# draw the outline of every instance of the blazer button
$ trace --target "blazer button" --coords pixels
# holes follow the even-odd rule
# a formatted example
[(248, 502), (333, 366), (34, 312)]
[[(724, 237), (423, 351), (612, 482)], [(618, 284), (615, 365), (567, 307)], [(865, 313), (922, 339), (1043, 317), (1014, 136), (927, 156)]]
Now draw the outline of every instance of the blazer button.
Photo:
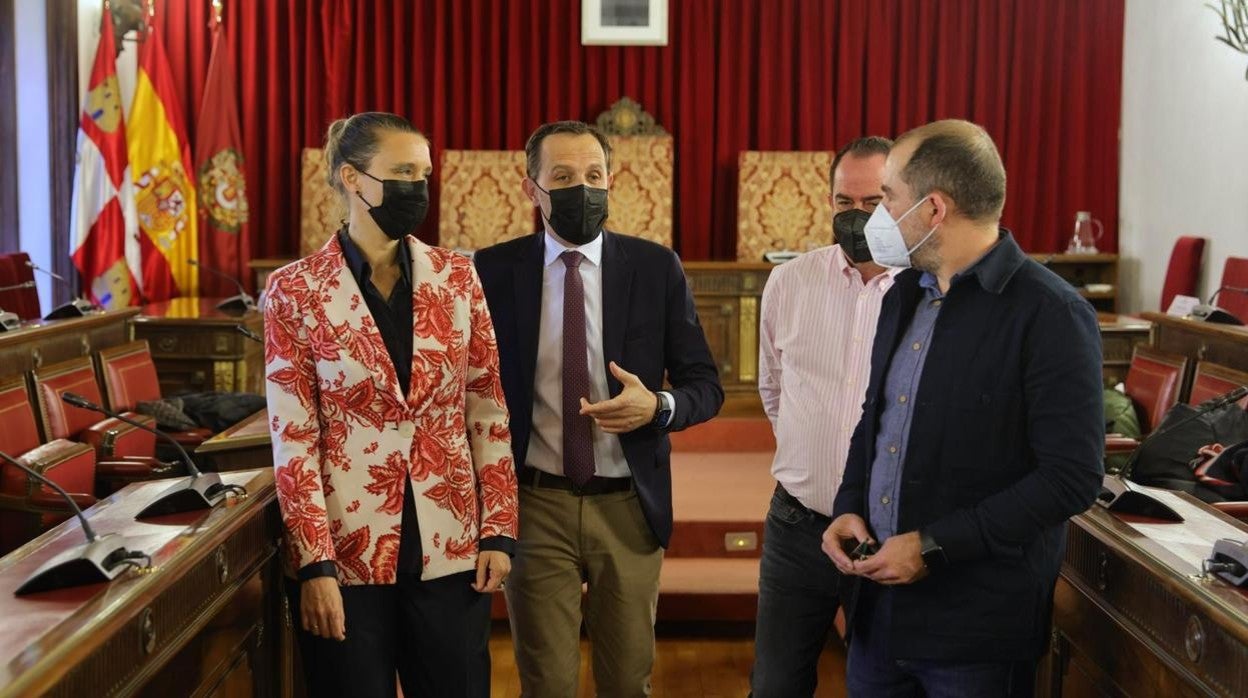
[(413, 437), (415, 432), (415, 426), (410, 422), (403, 422), (399, 428), (400, 433), (403, 438), (409, 439)]

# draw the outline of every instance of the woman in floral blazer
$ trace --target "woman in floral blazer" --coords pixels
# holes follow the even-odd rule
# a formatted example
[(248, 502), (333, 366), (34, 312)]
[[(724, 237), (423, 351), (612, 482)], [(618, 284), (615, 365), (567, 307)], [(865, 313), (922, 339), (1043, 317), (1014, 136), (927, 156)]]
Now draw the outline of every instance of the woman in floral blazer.
[(413, 238), (428, 205), (427, 178), (432, 168), (428, 141), (401, 116), (364, 112), (332, 125), (326, 147), (332, 185), (346, 198), (350, 218), (320, 251), (275, 272), (269, 280), (265, 311), (267, 392), (278, 494), (292, 579), (288, 587), (308, 688), (313, 695), (394, 696), (396, 670), (406, 695), (485, 696), (489, 694), (489, 598), (509, 572), (517, 528), (516, 481), (494, 332), (478, 278), (468, 259)]

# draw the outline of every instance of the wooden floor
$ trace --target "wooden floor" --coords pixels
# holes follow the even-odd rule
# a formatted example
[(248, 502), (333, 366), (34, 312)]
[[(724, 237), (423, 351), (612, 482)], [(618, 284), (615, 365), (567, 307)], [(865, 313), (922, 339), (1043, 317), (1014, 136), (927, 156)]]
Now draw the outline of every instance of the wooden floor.
[[(749, 693), (749, 678), (753, 657), (753, 642), (747, 633), (694, 633), (687, 631), (676, 632), (661, 630), (658, 637), (656, 663), (652, 680), (653, 695), (659, 698), (742, 698)], [(492, 698), (517, 698), (521, 693), (509, 633), (505, 624), (497, 624), (490, 643), (492, 659)], [(838, 698), (846, 695), (844, 679), (844, 654), (836, 640), (824, 652), (819, 665), (819, 686), (815, 696), (819, 698)], [(582, 640), (579, 698), (592, 698), (594, 694), (590, 667), (588, 642)]]

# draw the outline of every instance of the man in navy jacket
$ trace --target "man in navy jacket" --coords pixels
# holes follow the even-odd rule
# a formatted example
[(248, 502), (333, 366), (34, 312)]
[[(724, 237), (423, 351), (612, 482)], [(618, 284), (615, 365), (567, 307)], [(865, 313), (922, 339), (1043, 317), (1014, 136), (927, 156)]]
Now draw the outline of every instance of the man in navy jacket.
[[(1103, 434), (1100, 339), (1095, 311), (1068, 283), (1026, 256), (999, 222), (1005, 196), (1005, 172), (995, 146), (984, 129), (965, 121), (939, 121), (916, 129), (898, 139), (887, 160), (883, 201), (866, 230), (876, 261), (905, 268), (884, 300), (875, 339), (863, 417), (852, 438), (846, 471), (822, 547), (844, 574), (859, 578), (848, 604), (851, 636), (847, 679), (851, 695), (890, 696), (929, 695), (989, 696), (1026, 695), (1033, 689), (1035, 665), (1047, 638), (1053, 590), (1063, 551), (1066, 519), (1093, 504), (1102, 478)], [(863, 542), (879, 543), (874, 555), (856, 548)]]

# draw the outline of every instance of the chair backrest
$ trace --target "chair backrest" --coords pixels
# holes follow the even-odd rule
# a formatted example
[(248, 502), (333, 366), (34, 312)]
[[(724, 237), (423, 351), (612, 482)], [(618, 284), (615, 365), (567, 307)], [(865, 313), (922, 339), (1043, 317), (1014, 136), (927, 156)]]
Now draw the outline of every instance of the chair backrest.
[[(25, 321), (40, 318), (40, 306), (37, 288), (14, 289), (0, 292), (0, 309), (14, 313)], [(34, 271), (26, 264), (30, 261), (29, 254), (22, 252), (0, 255), (0, 287), (6, 287), (34, 280)]]
[[(1248, 258), (1228, 257), (1224, 264), (1219, 288), (1226, 287), (1248, 288)], [(1231, 313), (1241, 320), (1248, 323), (1248, 293), (1241, 291), (1223, 290), (1217, 300), (1217, 305)]]
[(42, 433), (45, 441), (60, 438), (72, 439), (92, 425), (102, 420), (102, 416), (87, 410), (71, 406), (63, 402), (60, 396), (67, 392), (76, 393), (97, 404), (101, 403), (101, 394), (90, 357), (83, 357), (37, 369), (31, 372)]
[[(1209, 362), (1201, 361), (1196, 366), (1194, 376), (1187, 402), (1190, 405), (1197, 405), (1210, 399), (1223, 395), (1240, 386), (1248, 385), (1248, 371), (1240, 371)], [(1248, 410), (1248, 396), (1237, 403)]]
[(133, 411), (139, 402), (155, 401), (161, 399), (160, 387), (155, 366), (146, 340), (140, 340), (103, 350), (97, 353), (99, 371), (108, 407), (116, 412)]
[(737, 260), (745, 262), (762, 262), (764, 253), (771, 251), (791, 251), (802, 252), (831, 244), (833, 239), (829, 176), (834, 153), (826, 151), (792, 152), (743, 151), (739, 157), (737, 247)]
[(1160, 311), (1165, 312), (1176, 295), (1195, 296), (1203, 262), (1203, 253), (1206, 242), (1204, 237), (1184, 236), (1176, 240), (1169, 260), (1160, 301)]
[(1131, 397), (1140, 413), (1142, 431), (1147, 433), (1155, 429), (1168, 410), (1178, 402), (1179, 394), (1188, 363), (1188, 357), (1161, 352), (1142, 346), (1136, 346), (1125, 382), (1126, 394)]
[(533, 233), (536, 229), (535, 209), (521, 189), (521, 183), (526, 175), (524, 151), (444, 150), (441, 155), (438, 236), (438, 245), (449, 249), (478, 250), (500, 242)]
[(609, 218), (605, 226), (614, 231), (643, 238), (668, 247), (673, 245), (674, 142), (670, 135), (652, 136), (636, 135), (632, 136), (611, 136), (613, 180), (609, 195)]
[(0, 380), (0, 446), (0, 450), (12, 456), (16, 457), (37, 447), (40, 443), (40, 435), (24, 376), (19, 375)]
[(328, 178), (328, 166), (323, 150), (319, 148), (304, 148), (301, 154), (300, 237), (300, 256), (306, 256), (320, 249), (340, 228), (347, 215), (346, 207), (340, 195), (330, 184)]

